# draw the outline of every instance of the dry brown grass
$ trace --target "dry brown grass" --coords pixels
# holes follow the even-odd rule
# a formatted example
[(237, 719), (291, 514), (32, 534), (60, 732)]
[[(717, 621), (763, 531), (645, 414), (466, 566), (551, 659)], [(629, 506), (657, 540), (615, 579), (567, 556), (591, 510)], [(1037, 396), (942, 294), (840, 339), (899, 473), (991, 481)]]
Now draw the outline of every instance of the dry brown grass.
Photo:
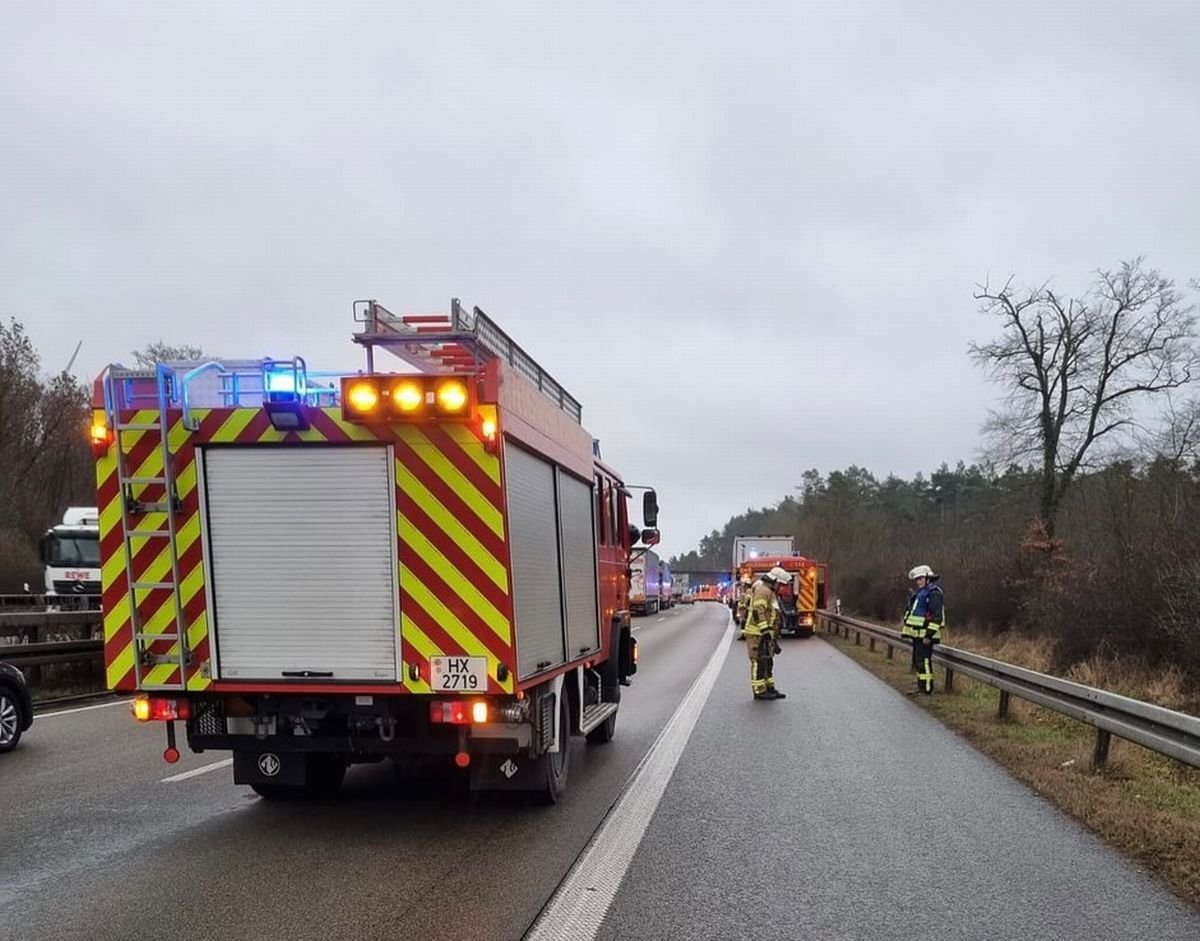
[[(916, 700), (1027, 784), (1160, 878), (1181, 898), (1200, 909), (1200, 772), (1116, 738), (1112, 742), (1108, 766), (1099, 772), (1089, 769), (1095, 730), (1055, 713), (1013, 699), (1008, 719), (997, 719), (997, 690), (957, 676), (953, 695), (943, 693), (944, 678), (939, 671), (936, 696)], [(1070, 678), (1176, 708), (1193, 701), (1191, 693), (1176, 672), (1121, 668), (1098, 657), (1069, 670)], [(1053, 661), (1053, 648), (1044, 642), (1018, 636), (993, 637), (955, 631), (953, 646), (1046, 672)], [(889, 662), (883, 654), (834, 635), (821, 635), (896, 688), (905, 691), (914, 687), (907, 656), (900, 652)]]

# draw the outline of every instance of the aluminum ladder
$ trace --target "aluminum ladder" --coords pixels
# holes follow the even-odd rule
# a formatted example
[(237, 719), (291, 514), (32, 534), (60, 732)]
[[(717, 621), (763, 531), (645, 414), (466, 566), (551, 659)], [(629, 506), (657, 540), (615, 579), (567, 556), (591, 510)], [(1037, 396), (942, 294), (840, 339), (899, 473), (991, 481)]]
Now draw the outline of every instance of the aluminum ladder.
[[(115, 369), (110, 372), (108, 397), (112, 412), (118, 479), (121, 495), (121, 514), (124, 558), (129, 592), (130, 618), (133, 631), (135, 680), (138, 690), (186, 690), (187, 669), (194, 659), (188, 645), (180, 585), (178, 539), (178, 515), (180, 504), (177, 492), (168, 416), (174, 378), (174, 372), (161, 364), (152, 369)], [(135, 476), (137, 469), (129, 466), (130, 454), (124, 449), (123, 432), (157, 432), (162, 463), (161, 476)], [(136, 580), (133, 563), (136, 552), (146, 541), (165, 541), (170, 557), (170, 581), (148, 582)], [(162, 630), (147, 631), (138, 606), (138, 593), (170, 589), (173, 618)], [(150, 422), (121, 422), (121, 408), (135, 409), (137, 399), (153, 399), (158, 419)], [(147, 684), (144, 679), (151, 668), (165, 664), (178, 666), (178, 682)], [(165, 498), (160, 502), (142, 502), (135, 497), (134, 487), (161, 486)], [(160, 512), (166, 519), (166, 528), (134, 529), (137, 518)], [(154, 382), (154, 393), (150, 395), (136, 393), (136, 385)], [(163, 642), (170, 642), (170, 653), (154, 654), (150, 647)]]

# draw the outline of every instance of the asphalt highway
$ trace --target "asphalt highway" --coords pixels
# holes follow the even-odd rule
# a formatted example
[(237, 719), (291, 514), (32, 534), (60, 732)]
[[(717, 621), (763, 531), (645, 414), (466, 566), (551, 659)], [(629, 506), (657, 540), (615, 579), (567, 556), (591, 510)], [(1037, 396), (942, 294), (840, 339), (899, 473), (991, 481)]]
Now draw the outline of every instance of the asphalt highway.
[[(512, 795), (472, 797), (453, 773), (398, 780), (390, 764), (354, 767), (336, 801), (273, 804), (234, 784), (223, 753), (186, 756), (174, 767), (162, 763), (162, 728), (135, 725), (123, 703), (40, 716), (17, 752), (0, 757), (0, 939), (260, 938), (265, 939), (517, 939), (558, 904), (565, 878), (590, 858), (628, 802), (642, 800), (646, 821), (624, 834), (612, 896), (593, 906), (594, 922), (565, 937), (642, 938), (1156, 938), (1200, 938), (1200, 918), (1133, 866), (1009, 777), (1005, 772), (818, 638), (786, 642), (775, 672), (789, 699), (774, 704), (750, 701), (744, 648), (728, 643), (728, 612), (715, 604), (697, 604), (636, 621), (642, 661), (634, 685), (625, 691), (614, 742), (602, 747), (574, 741), (569, 793), (555, 808), (537, 808)], [(664, 772), (654, 764), (673, 738), (679, 748)], [(679, 719), (693, 706), (694, 729)]]
[(635, 683), (624, 691), (615, 740), (599, 747), (574, 739), (568, 794), (553, 808), (534, 807), (515, 795), (471, 796), (453, 773), (398, 781), (392, 764), (353, 766), (338, 799), (322, 804), (279, 804), (261, 801), (249, 788), (234, 786), (225, 753), (186, 754), (176, 766), (164, 765), (162, 727), (138, 726), (123, 703), (38, 717), (17, 751), (0, 757), (0, 939), (137, 939), (190, 938), (332, 939), (337, 938), (505, 939), (521, 937), (595, 830), (722, 636), (728, 618), (724, 609), (710, 604), (679, 608), (635, 621), (641, 656)]

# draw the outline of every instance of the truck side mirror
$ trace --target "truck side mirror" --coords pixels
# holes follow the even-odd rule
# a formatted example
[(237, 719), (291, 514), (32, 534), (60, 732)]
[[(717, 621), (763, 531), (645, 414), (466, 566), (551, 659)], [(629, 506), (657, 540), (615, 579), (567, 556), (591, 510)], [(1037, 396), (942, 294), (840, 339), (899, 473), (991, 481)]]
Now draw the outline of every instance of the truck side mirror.
[[(660, 539), (660, 534), (658, 530), (654, 528), (646, 528), (641, 531), (641, 540), (648, 546), (653, 546), (659, 543)], [(661, 567), (660, 572), (661, 575)]]
[(657, 520), (659, 509), (656, 494), (654, 490), (647, 490), (643, 496), (643, 517), (644, 525), (649, 528), (653, 528), (657, 526)]

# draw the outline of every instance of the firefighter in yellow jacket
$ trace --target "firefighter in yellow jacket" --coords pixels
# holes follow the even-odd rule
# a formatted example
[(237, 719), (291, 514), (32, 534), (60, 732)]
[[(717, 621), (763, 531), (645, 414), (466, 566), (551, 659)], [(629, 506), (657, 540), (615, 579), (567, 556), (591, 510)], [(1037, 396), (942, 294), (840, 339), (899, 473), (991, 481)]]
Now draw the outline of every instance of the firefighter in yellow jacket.
[(759, 700), (785, 699), (786, 695), (775, 688), (773, 673), (773, 656), (781, 651), (778, 642), (782, 618), (781, 608), (777, 596), (778, 586), (791, 582), (791, 575), (778, 566), (766, 573), (752, 585), (747, 616), (743, 628), (751, 670), (751, 683), (754, 699)]

